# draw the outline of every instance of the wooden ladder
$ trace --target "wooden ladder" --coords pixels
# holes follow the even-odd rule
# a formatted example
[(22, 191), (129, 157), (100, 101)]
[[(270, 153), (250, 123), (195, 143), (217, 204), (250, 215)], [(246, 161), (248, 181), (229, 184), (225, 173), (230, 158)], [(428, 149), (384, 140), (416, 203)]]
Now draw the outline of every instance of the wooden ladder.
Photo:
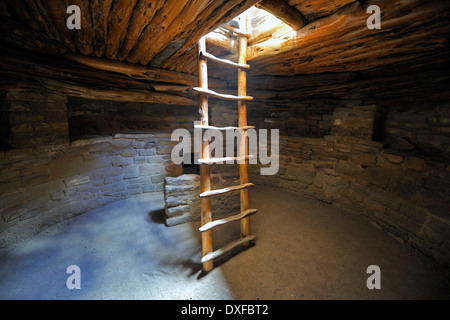
[[(249, 208), (249, 189), (255, 185), (248, 182), (248, 160), (252, 158), (248, 153), (248, 146), (246, 135), (242, 133), (240, 144), (240, 157), (209, 158), (209, 142), (202, 139), (202, 152), (199, 160), (201, 181), (201, 192), (199, 196), (201, 200), (201, 225), (199, 229), (202, 234), (202, 249), (203, 257), (201, 261), (206, 272), (213, 269), (213, 260), (236, 247), (242, 245), (247, 245), (256, 238), (250, 234), (249, 216), (255, 214), (258, 210)], [(246, 94), (246, 70), (251, 67), (246, 63), (247, 57), (247, 40), (248, 36), (245, 32), (231, 26), (227, 26), (228, 30), (234, 33), (239, 38), (239, 59), (238, 63), (216, 57), (206, 52), (206, 44), (204, 36), (198, 43), (198, 67), (199, 87), (193, 89), (199, 93), (199, 104), (200, 124), (194, 127), (200, 129), (235, 130), (239, 129), (245, 131), (255, 127), (247, 125), (247, 112), (246, 101), (254, 99)], [(218, 93), (208, 89), (207, 60), (222, 64), (226, 66), (237, 68), (238, 72), (238, 96)], [(209, 126), (208, 113), (208, 96), (227, 100), (238, 101), (238, 127), (217, 127)], [(240, 184), (221, 189), (211, 190), (210, 171), (210, 165), (216, 163), (231, 160), (239, 161)], [(240, 213), (218, 220), (212, 221), (211, 202), (211, 196), (240, 191)], [(240, 232), (241, 238), (213, 252), (212, 237), (212, 229), (237, 220), (241, 221)]]

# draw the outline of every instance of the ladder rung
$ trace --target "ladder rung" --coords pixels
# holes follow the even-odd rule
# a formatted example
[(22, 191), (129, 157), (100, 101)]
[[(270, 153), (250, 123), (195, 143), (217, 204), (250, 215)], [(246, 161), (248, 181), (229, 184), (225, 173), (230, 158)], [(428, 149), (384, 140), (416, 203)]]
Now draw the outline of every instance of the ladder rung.
[(239, 161), (253, 159), (254, 157), (254, 155), (245, 155), (247, 156), (235, 157), (228, 157), (214, 158), (202, 159), (198, 159), (198, 162), (201, 166), (202, 164), (206, 165), (210, 165), (214, 164), (218, 162)]
[(218, 257), (238, 246), (254, 240), (257, 238), (253, 235), (249, 235), (241, 239), (234, 241), (219, 249), (213, 252), (211, 252), (205, 255), (201, 260), (202, 263), (209, 261)]
[(205, 58), (209, 60), (235, 67), (244, 69), (248, 69), (251, 67), (247, 64), (242, 64), (236, 63), (232, 61), (224, 59), (219, 58), (207, 52), (200, 52), (200, 58)]
[(250, 188), (254, 186), (254, 184), (252, 183), (246, 183), (241, 185), (229, 187), (221, 189), (211, 190), (209, 191), (205, 191), (199, 194), (199, 197), (202, 198), (209, 197), (213, 196), (227, 193), (244, 189)]
[(225, 219), (220, 219), (207, 223), (199, 228), (199, 231), (204, 232), (219, 226), (247, 217), (254, 214), (259, 210), (255, 209), (248, 209), (238, 214), (224, 218)]
[(198, 87), (194, 87), (193, 90), (198, 92), (201, 93), (213, 96), (217, 98), (219, 98), (227, 100), (253, 100), (253, 97), (249, 96), (236, 96), (227, 94), (223, 94), (215, 92), (211, 90)]
[(206, 125), (194, 125), (194, 128), (197, 129), (202, 129), (209, 130), (207, 129), (218, 130), (243, 130), (254, 129), (255, 127), (256, 126), (251, 126), (235, 127), (231, 126), (227, 127), (218, 127)]

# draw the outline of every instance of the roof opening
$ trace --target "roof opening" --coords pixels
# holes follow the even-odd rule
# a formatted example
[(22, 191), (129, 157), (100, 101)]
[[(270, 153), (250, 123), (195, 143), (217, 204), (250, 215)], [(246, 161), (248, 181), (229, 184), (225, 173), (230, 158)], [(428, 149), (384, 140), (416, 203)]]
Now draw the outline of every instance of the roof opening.
[[(237, 46), (237, 42), (232, 33), (227, 31), (223, 26), (230, 25), (236, 28), (244, 29), (247, 34), (249, 34), (248, 45), (253, 45), (275, 38), (279, 38), (295, 30), (292, 27), (273, 14), (263, 9), (253, 6), (229, 22), (225, 23), (220, 27), (207, 35), (208, 42), (229, 52), (235, 53)], [(223, 53), (214, 48), (217, 54)]]
[(246, 20), (246, 26), (247, 32), (250, 36), (249, 40), (249, 44), (253, 44), (261, 42), (273, 37), (279, 37), (289, 32), (293, 31), (293, 28), (274, 15), (270, 13), (265, 10), (253, 6), (242, 14), (239, 16)]

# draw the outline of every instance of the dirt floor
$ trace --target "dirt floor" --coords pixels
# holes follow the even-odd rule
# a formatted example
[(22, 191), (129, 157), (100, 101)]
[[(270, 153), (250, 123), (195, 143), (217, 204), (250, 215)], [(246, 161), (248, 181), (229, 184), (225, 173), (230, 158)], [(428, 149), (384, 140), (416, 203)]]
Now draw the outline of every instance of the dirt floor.
[[(266, 187), (255, 187), (250, 194), (252, 206), (260, 210), (251, 219), (251, 230), (257, 237), (254, 246), (218, 261), (214, 270), (206, 274), (201, 271), (201, 251), (199, 223), (191, 223), (167, 228), (163, 222), (163, 195), (139, 195), (131, 199), (115, 202), (54, 226), (32, 238), (0, 251), (0, 299), (450, 299), (450, 271), (446, 269), (358, 217), (348, 215), (327, 204), (287, 191)], [(367, 269), (371, 265), (379, 265), (381, 272), (381, 289), (369, 290), (366, 285)], [(216, 248), (238, 234), (238, 223), (213, 233)], [(81, 289), (68, 289), (65, 282), (70, 275), (66, 271), (69, 265), (78, 265), (81, 271)]]

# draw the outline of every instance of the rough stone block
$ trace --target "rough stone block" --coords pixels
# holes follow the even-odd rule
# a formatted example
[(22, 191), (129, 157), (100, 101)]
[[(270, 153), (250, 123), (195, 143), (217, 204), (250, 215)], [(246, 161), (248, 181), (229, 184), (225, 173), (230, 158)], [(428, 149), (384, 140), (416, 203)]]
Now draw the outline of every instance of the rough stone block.
[(153, 149), (144, 149), (142, 150), (138, 150), (138, 154), (141, 156), (152, 156), (156, 155), (156, 151)]
[(382, 152), (381, 155), (382, 158), (390, 162), (398, 164), (402, 163), (404, 159), (402, 156), (397, 155), (384, 152)]
[(123, 157), (134, 157), (136, 154), (135, 150), (130, 149), (128, 150), (124, 150), (119, 154)]
[(315, 170), (311, 167), (301, 167), (290, 166), (286, 167), (286, 172), (284, 178), (286, 179), (290, 179), (287, 177), (292, 177), (293, 180), (295, 180), (308, 184), (312, 184), (314, 180)]
[(375, 166), (377, 161), (377, 158), (375, 154), (359, 153), (352, 153), (350, 157), (350, 158), (353, 163), (358, 164), (364, 166)]
[(119, 150), (131, 149), (132, 147), (132, 140), (124, 139), (119, 139), (115, 138), (111, 140), (110, 144), (112, 148)]
[(401, 164), (403, 161), (403, 157), (395, 155), (384, 153), (382, 152), (378, 157), (377, 162), (377, 166), (388, 169), (390, 170), (399, 172), (403, 170)]
[(26, 213), (27, 211), (26, 207), (12, 207), (2, 210), (0, 210), (2, 218), (1, 220), (8, 222), (14, 220), (18, 218), (22, 215)]
[(32, 200), (41, 197), (48, 196), (52, 193), (63, 190), (65, 187), (65, 185), (62, 180), (54, 180), (36, 186), (32, 186), (28, 188), (27, 189), (27, 200)]
[(120, 167), (110, 167), (108, 168), (98, 169), (92, 172), (91, 175), (92, 180), (104, 179), (108, 177), (112, 177), (121, 175), (125, 171)]
[(22, 185), (24, 188), (35, 185), (41, 184), (49, 181), (50, 179), (50, 168), (47, 164), (43, 166), (37, 166), (25, 168), (22, 172)]
[(163, 183), (166, 176), (166, 174), (159, 174), (157, 175), (151, 176), (151, 182), (154, 183)]
[(90, 181), (90, 177), (87, 175), (77, 175), (67, 179), (64, 179), (65, 186), (68, 188), (74, 187), (89, 183)]
[(382, 204), (377, 201), (376, 201), (369, 196), (368, 196), (363, 199), (363, 204), (370, 210), (374, 210), (378, 212), (383, 213), (386, 211), (386, 207)]
[(20, 221), (22, 221), (36, 217), (38, 214), (39, 216), (40, 211), (38, 210), (32, 210), (34, 211), (29, 211), (24, 214), (22, 214), (19, 218)]
[(115, 166), (127, 166), (133, 164), (133, 158), (126, 158), (119, 156), (113, 156), (108, 160), (110, 160), (112, 165)]
[(16, 181), (0, 182), (0, 194), (4, 194), (13, 192), (18, 189), (21, 188), (22, 184), (23, 183), (19, 180), (14, 180)]
[(405, 163), (404, 165), (406, 169), (408, 169), (421, 172), (425, 171), (427, 167), (426, 162), (424, 159), (422, 159), (414, 157), (408, 157), (405, 159)]
[(355, 178), (359, 176), (364, 170), (359, 164), (355, 164), (350, 161), (348, 161), (340, 160), (335, 166), (334, 168), (336, 172), (340, 173), (348, 177)]
[(158, 163), (152, 163), (154, 164), (149, 163), (146, 163), (139, 165), (139, 175), (144, 176), (149, 176), (157, 174), (164, 172), (165, 168), (166, 167), (162, 164)]
[(20, 149), (15, 149), (9, 150), (4, 153), (5, 154), (5, 158), (10, 159), (23, 159), (32, 155), (33, 155), (33, 149), (31, 148), (24, 148)]
[(70, 177), (85, 172), (83, 166), (84, 162), (81, 155), (70, 155), (72, 156), (58, 158), (50, 162), (50, 171), (52, 179), (58, 179)]
[(139, 177), (139, 168), (136, 166), (127, 166), (129, 167), (125, 167), (123, 171), (123, 179), (131, 179)]
[(171, 154), (172, 150), (172, 146), (168, 145), (169, 146), (164, 145), (161, 145), (157, 146), (156, 150), (156, 154), (160, 155), (163, 154)]
[(20, 168), (14, 169), (5, 166), (5, 169), (0, 169), (0, 182), (4, 182), (2, 183), (16, 181), (21, 179), (21, 173), (19, 169)]
[(379, 167), (369, 167), (365, 169), (364, 170), (360, 177), (364, 181), (370, 184), (376, 185), (381, 187), (386, 188), (389, 182), (390, 176), (391, 178), (391, 174), (389, 171)]
[(71, 141), (71, 146), (75, 148), (76, 147), (80, 147), (87, 146), (95, 144), (108, 142), (112, 140), (112, 138), (108, 136), (109, 137), (99, 137), (84, 139), (79, 139), (72, 142)]

